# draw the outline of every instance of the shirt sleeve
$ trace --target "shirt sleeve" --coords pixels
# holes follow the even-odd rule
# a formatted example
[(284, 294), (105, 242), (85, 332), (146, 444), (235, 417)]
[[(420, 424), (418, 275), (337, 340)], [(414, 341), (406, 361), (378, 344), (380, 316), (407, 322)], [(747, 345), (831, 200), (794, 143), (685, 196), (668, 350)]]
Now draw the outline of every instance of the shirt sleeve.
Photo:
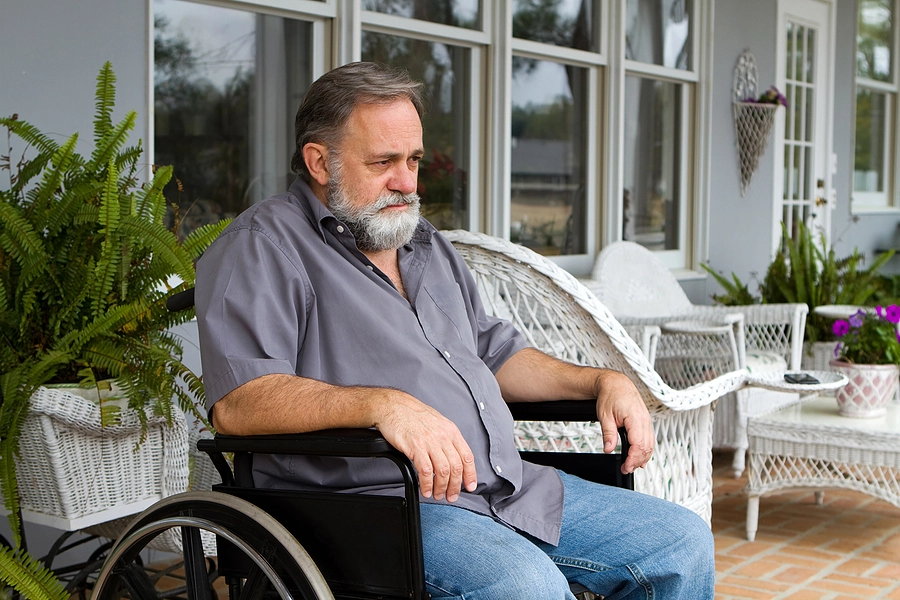
[(204, 383), (208, 409), (229, 392), (247, 382), (268, 374), (294, 374), (297, 366), (297, 356), (303, 341), (310, 298), (308, 279), (298, 259), (292, 259), (262, 230), (247, 227), (228, 230), (207, 250), (197, 264), (196, 305)]

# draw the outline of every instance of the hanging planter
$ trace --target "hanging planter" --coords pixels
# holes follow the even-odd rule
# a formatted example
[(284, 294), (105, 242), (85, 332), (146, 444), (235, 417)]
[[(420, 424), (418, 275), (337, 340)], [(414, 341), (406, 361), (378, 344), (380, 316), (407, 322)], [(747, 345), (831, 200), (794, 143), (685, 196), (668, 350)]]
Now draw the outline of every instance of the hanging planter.
[(776, 88), (772, 87), (757, 98), (756, 91), (758, 76), (756, 62), (749, 50), (745, 50), (740, 56), (735, 67), (733, 87), (733, 114), (736, 146), (739, 160), (741, 184), (741, 195), (744, 195), (766, 146), (774, 121), (775, 113), (779, 105), (786, 106), (786, 99)]

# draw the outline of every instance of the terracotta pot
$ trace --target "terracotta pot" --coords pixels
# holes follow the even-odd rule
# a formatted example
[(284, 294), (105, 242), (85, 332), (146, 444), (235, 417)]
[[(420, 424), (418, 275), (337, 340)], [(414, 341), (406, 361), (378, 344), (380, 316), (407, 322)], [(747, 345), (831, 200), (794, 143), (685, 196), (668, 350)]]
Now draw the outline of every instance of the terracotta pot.
[(892, 364), (882, 365), (864, 365), (849, 363), (839, 360), (832, 360), (829, 364), (833, 370), (840, 372), (848, 377), (848, 384), (836, 392), (839, 413), (844, 416), (867, 418), (885, 415), (889, 403), (895, 396), (900, 380), (900, 367)]

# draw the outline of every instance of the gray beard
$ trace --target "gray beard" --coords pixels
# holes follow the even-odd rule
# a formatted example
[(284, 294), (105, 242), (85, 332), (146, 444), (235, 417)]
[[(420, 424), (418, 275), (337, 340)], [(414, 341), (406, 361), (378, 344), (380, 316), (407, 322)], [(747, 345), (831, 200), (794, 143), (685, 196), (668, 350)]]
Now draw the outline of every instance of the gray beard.
[[(327, 205), (336, 218), (344, 223), (352, 234), (360, 251), (367, 252), (376, 252), (399, 249), (411, 240), (419, 221), (420, 209), (420, 199), (417, 193), (403, 194), (396, 192), (384, 194), (372, 204), (361, 208), (352, 204), (344, 189), (341, 167), (333, 163), (330, 167), (333, 179), (327, 190)], [(380, 212), (384, 207), (402, 204), (408, 205), (407, 209), (398, 214), (392, 214)]]

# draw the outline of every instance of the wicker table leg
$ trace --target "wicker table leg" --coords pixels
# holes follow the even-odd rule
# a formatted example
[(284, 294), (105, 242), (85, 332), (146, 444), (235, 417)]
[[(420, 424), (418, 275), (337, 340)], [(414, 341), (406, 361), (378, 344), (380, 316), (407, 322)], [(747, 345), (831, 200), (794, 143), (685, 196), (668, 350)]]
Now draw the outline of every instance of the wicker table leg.
[(749, 496), (747, 506), (746, 529), (748, 541), (754, 541), (758, 527), (759, 505), (760, 496), (756, 495), (754, 496)]

